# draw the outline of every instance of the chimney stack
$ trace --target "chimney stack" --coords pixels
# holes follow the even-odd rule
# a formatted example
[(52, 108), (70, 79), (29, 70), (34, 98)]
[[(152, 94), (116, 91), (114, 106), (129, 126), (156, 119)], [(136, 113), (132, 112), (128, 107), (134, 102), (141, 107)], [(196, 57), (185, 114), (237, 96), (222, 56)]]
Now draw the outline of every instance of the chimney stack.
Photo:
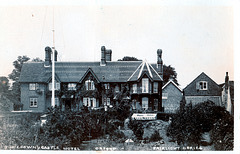
[(57, 59), (58, 53), (56, 49), (55, 52), (55, 56), (54, 60), (56, 63)]
[(47, 46), (45, 49), (45, 66), (50, 66), (51, 62), (51, 52), (52, 52), (51, 48)]
[(228, 72), (226, 72), (225, 81), (225, 88), (227, 91), (229, 84), (229, 79)]
[(106, 64), (106, 50), (105, 46), (102, 46), (101, 49), (101, 60), (100, 64), (101, 66), (105, 66)]
[(159, 75), (163, 78), (163, 64), (162, 55), (162, 51), (163, 50), (159, 49), (157, 51), (157, 71)]
[(105, 53), (106, 55), (106, 61), (111, 61), (112, 57), (112, 50), (110, 48), (108, 51), (107, 49)]

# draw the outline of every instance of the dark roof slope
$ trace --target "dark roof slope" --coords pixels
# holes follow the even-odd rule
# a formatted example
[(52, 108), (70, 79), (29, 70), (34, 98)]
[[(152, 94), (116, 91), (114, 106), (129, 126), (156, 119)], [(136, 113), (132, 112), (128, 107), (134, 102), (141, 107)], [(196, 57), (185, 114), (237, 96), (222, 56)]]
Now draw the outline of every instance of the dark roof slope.
[[(203, 72), (198, 76), (198, 77), (194, 79), (191, 83), (184, 88), (184, 92), (185, 96), (221, 96), (221, 87), (214, 81), (208, 76)], [(208, 83), (208, 89), (206, 90), (200, 90), (196, 89), (196, 83), (200, 81), (207, 81)]]
[[(140, 61), (117, 61), (115, 62), (107, 62), (107, 66), (100, 66), (100, 62), (56, 62), (55, 65), (55, 72), (59, 78), (61, 82), (79, 82), (80, 80), (89, 68), (93, 69), (92, 70), (96, 75), (100, 81), (101, 82), (126, 82), (129, 78), (139, 66), (142, 62)], [(20, 77), (20, 82), (47, 82), (51, 76), (52, 69), (51, 65), (50, 67), (46, 67), (44, 66), (44, 62), (26, 62), (28, 63), (24, 63), (22, 69)]]

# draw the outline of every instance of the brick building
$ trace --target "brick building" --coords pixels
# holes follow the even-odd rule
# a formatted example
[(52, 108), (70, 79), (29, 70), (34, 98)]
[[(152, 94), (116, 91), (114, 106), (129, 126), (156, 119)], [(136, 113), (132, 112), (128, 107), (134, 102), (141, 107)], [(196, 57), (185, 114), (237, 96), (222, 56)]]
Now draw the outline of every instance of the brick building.
[[(107, 49), (103, 46), (101, 49), (101, 60), (98, 62), (57, 62), (57, 51), (54, 58), (55, 64), (55, 87), (56, 91), (55, 96), (56, 105), (60, 106), (64, 111), (67, 107), (73, 110), (79, 110), (84, 106), (94, 109), (97, 109), (102, 107), (118, 105), (121, 101), (117, 98), (130, 100), (131, 105), (140, 110), (157, 111), (162, 111), (162, 77), (163, 73), (162, 50), (158, 49), (157, 54), (157, 62), (154, 64), (150, 64), (145, 61), (112, 61), (112, 51)], [(51, 106), (52, 74), (52, 67), (51, 48), (47, 47), (45, 49), (45, 62), (30, 62), (24, 63), (22, 69), (20, 77), (21, 89), (21, 102), (23, 105), (23, 110), (31, 110), (37, 112), (44, 112)], [(124, 89), (129, 91), (124, 98), (121, 98), (119, 95)]]
[(175, 84), (174, 81), (170, 80), (162, 87), (162, 103), (163, 111), (166, 113), (176, 113), (176, 111), (180, 106), (180, 101), (181, 101), (183, 96), (182, 91), (182, 89)]

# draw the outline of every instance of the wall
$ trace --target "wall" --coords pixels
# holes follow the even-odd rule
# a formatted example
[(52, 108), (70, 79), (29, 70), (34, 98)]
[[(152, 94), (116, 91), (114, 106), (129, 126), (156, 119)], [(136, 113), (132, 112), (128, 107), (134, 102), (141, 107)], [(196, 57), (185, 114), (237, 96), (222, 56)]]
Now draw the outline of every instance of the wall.
[(221, 104), (221, 96), (185, 96), (186, 102), (187, 104), (191, 102), (192, 102), (192, 105), (195, 105), (202, 102), (209, 100), (213, 101), (215, 104), (220, 106)]
[(162, 99), (162, 104), (164, 108), (164, 112), (167, 113), (175, 113), (177, 109), (178, 109), (180, 105), (180, 101), (182, 100), (182, 92), (176, 87), (171, 83), (168, 83), (170, 84), (166, 86), (162, 91), (162, 93), (168, 93), (168, 98), (166, 99)]
[[(29, 90), (29, 83), (21, 83), (21, 102), (23, 105), (23, 110), (31, 110), (37, 112), (44, 112), (45, 110), (45, 99), (46, 85), (42, 84), (39, 84), (40, 91), (42, 91), (42, 93), (40, 94), (35, 91)], [(30, 107), (30, 98), (33, 98), (31, 97), (38, 98), (38, 103), (37, 107)]]

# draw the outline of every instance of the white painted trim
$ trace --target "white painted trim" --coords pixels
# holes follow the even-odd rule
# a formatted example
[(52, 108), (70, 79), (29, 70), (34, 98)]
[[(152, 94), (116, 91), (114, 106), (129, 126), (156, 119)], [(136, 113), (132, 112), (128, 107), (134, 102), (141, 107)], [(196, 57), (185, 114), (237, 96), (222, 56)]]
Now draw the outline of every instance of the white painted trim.
[(143, 60), (143, 64), (139, 73), (138, 78), (139, 79), (142, 73), (144, 66), (146, 62), (144, 61)]
[(131, 76), (129, 78), (127, 81), (129, 81), (137, 71), (141, 66), (143, 63), (141, 63)]
[(162, 77), (161, 77), (151, 65), (150, 63), (150, 66), (160, 79), (163, 81)]
[(146, 60), (146, 65), (149, 73), (152, 78), (153, 78), (152, 72), (150, 70), (149, 65)]
[(168, 84), (173, 83), (174, 86), (177, 87), (182, 93), (182, 89), (175, 84), (177, 83), (175, 83), (171, 80), (170, 80), (161, 88), (164, 89)]

